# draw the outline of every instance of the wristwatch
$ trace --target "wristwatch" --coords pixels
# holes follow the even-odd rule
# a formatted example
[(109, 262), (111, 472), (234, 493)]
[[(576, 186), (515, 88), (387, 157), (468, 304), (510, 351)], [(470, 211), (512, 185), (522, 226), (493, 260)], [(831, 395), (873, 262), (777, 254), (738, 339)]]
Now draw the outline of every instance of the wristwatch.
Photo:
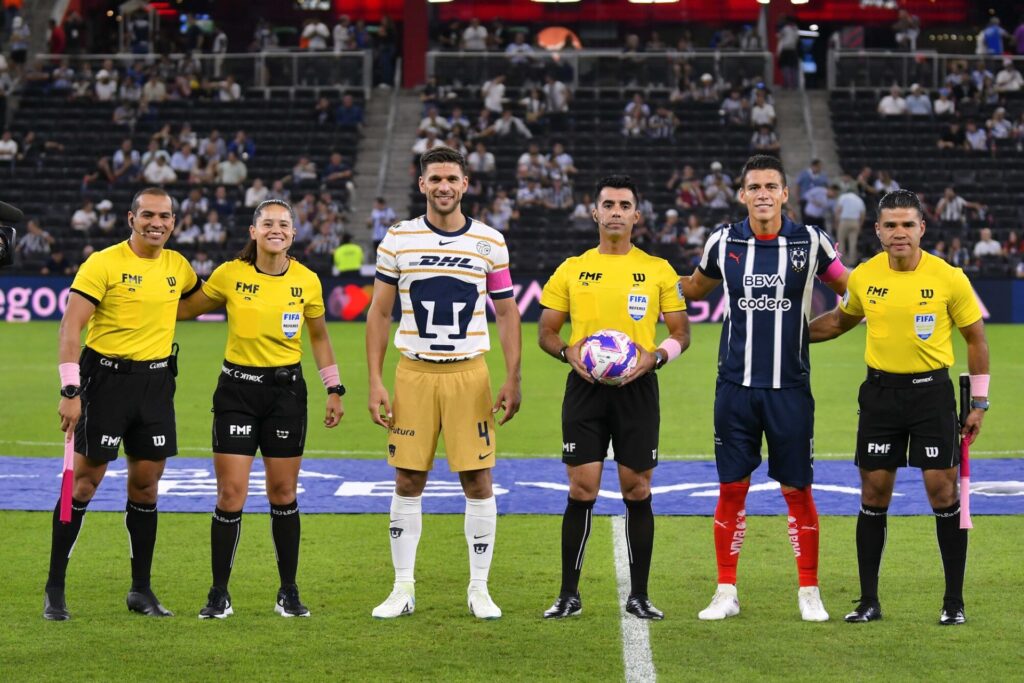
[(336, 394), (339, 396), (344, 396), (346, 393), (346, 389), (343, 384), (339, 384), (327, 388), (327, 394)]
[(566, 350), (569, 346), (563, 346), (559, 351), (559, 355), (562, 362), (564, 363), (568, 363), (568, 360), (566, 354)]
[(656, 361), (654, 368), (655, 371), (660, 370), (667, 362), (667, 352), (664, 356), (660, 353), (661, 349), (655, 349), (654, 354)]
[(984, 411), (988, 411), (990, 406), (989, 400), (987, 398), (983, 399), (971, 399), (970, 404), (971, 409), (979, 409)]
[(66, 385), (61, 388), (60, 393), (61, 397), (69, 399), (74, 398), (80, 395), (81, 389), (79, 385)]

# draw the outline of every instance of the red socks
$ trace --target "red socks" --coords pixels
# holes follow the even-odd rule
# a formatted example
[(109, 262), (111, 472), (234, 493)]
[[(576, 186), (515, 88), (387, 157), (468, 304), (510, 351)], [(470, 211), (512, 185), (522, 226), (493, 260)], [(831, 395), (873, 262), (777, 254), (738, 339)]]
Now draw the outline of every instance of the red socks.
[(797, 564), (800, 587), (818, 586), (817, 574), (819, 550), (819, 523), (817, 511), (812, 496), (811, 486), (807, 486), (802, 489), (795, 489), (783, 493), (789, 509), (788, 524), (789, 539), (793, 549)]
[(749, 486), (749, 482), (720, 483), (719, 499), (714, 516), (714, 536), (718, 569), (718, 584), (736, 584), (736, 575), (737, 565), (746, 530), (745, 511), (745, 500)]

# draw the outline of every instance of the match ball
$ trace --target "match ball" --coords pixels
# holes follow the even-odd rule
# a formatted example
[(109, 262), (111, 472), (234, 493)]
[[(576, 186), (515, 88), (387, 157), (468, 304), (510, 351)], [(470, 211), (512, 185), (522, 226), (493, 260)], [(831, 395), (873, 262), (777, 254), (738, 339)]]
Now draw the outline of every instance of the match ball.
[(606, 329), (597, 332), (587, 338), (583, 343), (580, 350), (581, 360), (588, 371), (598, 382), (612, 386), (620, 384), (628, 377), (635, 367), (639, 356), (637, 347), (627, 334), (616, 330)]

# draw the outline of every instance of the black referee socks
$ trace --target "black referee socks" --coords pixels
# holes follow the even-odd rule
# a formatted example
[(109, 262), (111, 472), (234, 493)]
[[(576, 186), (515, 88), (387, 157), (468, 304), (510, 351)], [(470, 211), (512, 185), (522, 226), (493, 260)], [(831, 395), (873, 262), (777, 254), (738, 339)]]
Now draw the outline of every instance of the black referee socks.
[(968, 530), (960, 528), (960, 504), (958, 500), (954, 505), (943, 509), (933, 508), (936, 522), (936, 533), (945, 576), (945, 591), (944, 600), (963, 604), (963, 587), (966, 565), (968, 542)]
[(129, 535), (129, 548), (132, 571), (132, 591), (144, 592), (150, 589), (150, 583), (152, 563), (157, 531), (158, 517), (156, 504), (139, 503), (129, 500), (126, 504), (125, 524)]
[(241, 530), (242, 511), (228, 512), (216, 507), (211, 522), (211, 557), (213, 581), (213, 585), (226, 591)]
[(271, 517), (272, 535), (276, 553), (281, 586), (290, 586), (296, 583), (300, 536), (300, 517), (296, 499), (285, 505), (277, 505), (271, 504)]
[(648, 581), (653, 549), (654, 531), (654, 517), (652, 507), (652, 496), (648, 495), (645, 499), (637, 501), (623, 499), (626, 507), (625, 528), (629, 559), (631, 588), (631, 595), (647, 597), (648, 593)]
[(560, 596), (574, 596), (578, 594), (578, 587), (587, 541), (591, 531), (592, 511), (595, 501), (580, 501), (568, 496), (568, 503), (563, 516), (561, 557), (562, 561), (562, 580)]
[(46, 587), (64, 589), (65, 583), (66, 571), (70, 556), (81, 529), (88, 502), (82, 502), (72, 498), (72, 518), (70, 524), (61, 524), (60, 519), (60, 499), (55, 506), (52, 519), (51, 551), (49, 572)]
[(879, 572), (887, 534), (887, 507), (878, 507), (862, 504), (856, 527), (856, 544), (862, 601), (877, 601)]

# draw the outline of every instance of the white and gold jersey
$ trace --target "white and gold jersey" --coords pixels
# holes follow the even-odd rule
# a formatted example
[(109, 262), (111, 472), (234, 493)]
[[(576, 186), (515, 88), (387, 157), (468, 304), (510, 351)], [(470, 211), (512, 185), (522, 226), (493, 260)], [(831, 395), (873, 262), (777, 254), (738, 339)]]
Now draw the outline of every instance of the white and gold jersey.
[(470, 359), (490, 349), (485, 307), (487, 294), (493, 299), (513, 297), (508, 251), (503, 235), (498, 231), (467, 216), (464, 227), (455, 232), (443, 232), (422, 217), (400, 222), (391, 227), (377, 250), (376, 278), (398, 288), (401, 307), (400, 325), (395, 337), (395, 347), (408, 358), (440, 362)]

